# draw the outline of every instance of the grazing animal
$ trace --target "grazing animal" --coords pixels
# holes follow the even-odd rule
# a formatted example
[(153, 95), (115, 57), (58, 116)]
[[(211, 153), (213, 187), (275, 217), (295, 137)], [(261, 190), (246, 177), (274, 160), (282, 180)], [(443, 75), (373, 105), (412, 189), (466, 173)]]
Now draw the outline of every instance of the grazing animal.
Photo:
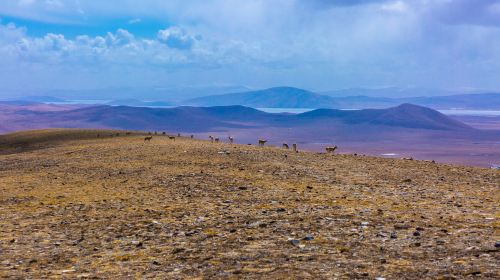
[(258, 141), (258, 145), (262, 147), (264, 146), (267, 141), (268, 140), (264, 140), (260, 139)]
[(326, 147), (325, 149), (327, 153), (334, 153), (335, 151), (338, 147), (336, 145), (332, 147)]
[(233, 144), (234, 140), (235, 139), (231, 136), (228, 137), (228, 138), (231, 144)]
[(210, 135), (209, 138), (213, 144), (214, 141), (214, 137)]
[(220, 139), (218, 138), (214, 138), (215, 143), (219, 143)]
[(295, 142), (292, 146), (294, 152), (298, 152), (297, 144)]
[(287, 143), (283, 143), (282, 147), (283, 149), (287, 149), (288, 150), (289, 149), (289, 145)]
[(169, 137), (170, 140), (174, 140), (174, 142), (176, 137), (174, 136), (169, 136)]
[(152, 136), (148, 136), (144, 138), (145, 143), (146, 142), (150, 142), (152, 138)]

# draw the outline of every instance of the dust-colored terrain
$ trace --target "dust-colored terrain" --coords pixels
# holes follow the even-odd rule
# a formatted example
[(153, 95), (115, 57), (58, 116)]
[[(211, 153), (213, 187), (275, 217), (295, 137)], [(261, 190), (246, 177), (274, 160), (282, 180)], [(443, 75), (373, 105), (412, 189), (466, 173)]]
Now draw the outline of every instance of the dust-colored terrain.
[[(473, 278), (496, 279), (500, 277), (499, 232), (500, 170), (444, 165), (421, 161), (284, 151), (276, 148), (226, 144), (197, 140), (156, 136), (148, 143), (139, 135), (111, 132), (112, 138), (95, 137), (96, 131), (57, 130), (19, 134), (0, 136), (0, 223), (0, 278), (65, 278), (69, 279), (102, 278), (242, 278), (265, 279), (300, 278), (327, 279), (454, 279)], [(17, 139), (22, 139), (24, 149), (15, 149)], [(35, 138), (36, 145), (29, 145), (29, 138)]]

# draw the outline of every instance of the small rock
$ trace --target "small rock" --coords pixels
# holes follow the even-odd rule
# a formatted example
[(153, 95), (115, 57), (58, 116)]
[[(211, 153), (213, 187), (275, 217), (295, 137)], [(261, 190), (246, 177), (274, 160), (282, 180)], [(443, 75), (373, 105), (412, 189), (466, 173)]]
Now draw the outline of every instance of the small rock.
[(420, 236), (421, 235), (419, 231), (415, 231), (413, 234), (413, 236)]
[(299, 246), (300, 244), (300, 240), (294, 239), (290, 239), (289, 242), (294, 246)]
[(393, 239), (397, 239), (397, 234), (395, 233), (391, 233), (390, 238)]
[(183, 248), (174, 248), (172, 251), (173, 254), (181, 253), (182, 252), (186, 250)]
[(369, 222), (365, 221), (360, 224), (363, 226), (368, 226), (369, 224)]
[(395, 224), (394, 227), (394, 229), (399, 230), (405, 229), (409, 229), (410, 227), (409, 225), (405, 224)]
[(494, 248), (500, 248), (500, 241), (496, 241), (494, 246), (496, 247)]
[(314, 236), (310, 235), (306, 235), (303, 239), (303, 240), (308, 241), (314, 240)]

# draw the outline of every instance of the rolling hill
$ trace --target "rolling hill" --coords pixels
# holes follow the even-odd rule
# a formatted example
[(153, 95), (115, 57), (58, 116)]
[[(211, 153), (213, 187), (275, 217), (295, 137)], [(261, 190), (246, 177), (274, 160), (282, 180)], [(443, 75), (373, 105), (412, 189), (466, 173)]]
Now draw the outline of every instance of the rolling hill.
[(81, 107), (44, 104), (23, 106), (0, 105), (0, 133), (36, 129), (55, 128), (118, 129), (189, 134), (204, 138), (213, 135), (225, 140), (230, 135), (234, 136), (237, 143), (253, 143), (260, 138), (268, 139), (270, 145), (280, 145), (284, 142), (299, 144), (301, 148), (321, 152), (327, 145), (338, 145), (342, 147), (340, 152), (379, 155), (391, 154), (454, 163), (483, 166), (492, 166), (499, 163), (500, 153), (500, 131), (495, 129), (485, 130), (474, 129), (458, 121), (429, 108), (408, 104), (386, 109), (371, 109), (350, 111), (331, 109), (320, 109), (300, 114), (273, 114), (242, 106), (151, 108), (119, 106), (103, 106)]
[(310, 123), (330, 123), (334, 122), (348, 124), (380, 125), (394, 127), (427, 129), (450, 130), (471, 130), (472, 128), (431, 109), (409, 104), (404, 104), (397, 107), (386, 109), (370, 109), (354, 111), (346, 111), (331, 109), (320, 109), (300, 114), (276, 114), (266, 113), (249, 107), (239, 106), (195, 107), (160, 108), (153, 108), (118, 106), (104, 106), (86, 107), (73, 110), (44, 112), (30, 111), (21, 111), (13, 122), (18, 124), (27, 123), (33, 126), (48, 127), (103, 127), (121, 129), (150, 130), (167, 130), (191, 132), (200, 132), (221, 129), (261, 127), (283, 127), (306, 126)]

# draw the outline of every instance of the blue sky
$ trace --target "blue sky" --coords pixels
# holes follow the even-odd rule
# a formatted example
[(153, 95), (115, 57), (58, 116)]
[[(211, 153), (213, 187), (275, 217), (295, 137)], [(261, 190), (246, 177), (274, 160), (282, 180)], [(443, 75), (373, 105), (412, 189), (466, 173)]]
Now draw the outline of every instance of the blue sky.
[(170, 0), (1, 0), (0, 5), (0, 91), (67, 89), (84, 89), (132, 87), (137, 88), (199, 86), (222, 86), (241, 85), (253, 88), (260, 88), (283, 85), (295, 86), (319, 91), (339, 88), (358, 87), (424, 87), (431, 88), (500, 90), (500, 1), (488, 0), (280, 0)]

